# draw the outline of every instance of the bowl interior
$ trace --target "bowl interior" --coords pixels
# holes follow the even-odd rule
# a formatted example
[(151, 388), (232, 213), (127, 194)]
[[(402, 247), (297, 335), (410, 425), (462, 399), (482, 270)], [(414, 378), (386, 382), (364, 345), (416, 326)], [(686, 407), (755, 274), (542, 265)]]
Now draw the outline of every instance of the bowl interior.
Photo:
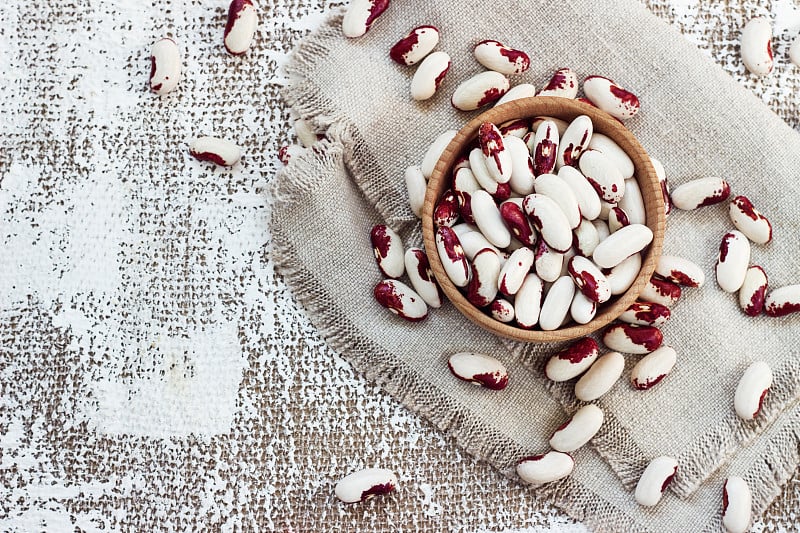
[[(422, 217), (424, 244), (434, 273), (445, 295), (465, 316), (481, 327), (501, 336), (524, 342), (545, 342), (564, 341), (588, 335), (612, 322), (634, 302), (654, 271), (657, 258), (661, 255), (665, 225), (664, 205), (660, 183), (647, 153), (629, 130), (614, 118), (594, 107), (576, 100), (554, 97), (534, 97), (515, 100), (489, 110), (473, 119), (461, 129), (444, 151), (428, 183)], [(475, 139), (480, 123), (491, 122), (499, 125), (514, 119), (544, 116), (557, 118), (570, 122), (580, 114), (591, 117), (595, 131), (612, 138), (628, 155), (634, 163), (634, 177), (639, 183), (646, 210), (646, 223), (655, 237), (643, 256), (642, 267), (636, 279), (628, 291), (600, 307), (595, 318), (585, 325), (573, 324), (554, 331), (529, 330), (498, 322), (471, 304), (447, 277), (437, 252), (434, 236), (433, 210), (438, 199), (450, 185), (452, 168), (460, 153)]]

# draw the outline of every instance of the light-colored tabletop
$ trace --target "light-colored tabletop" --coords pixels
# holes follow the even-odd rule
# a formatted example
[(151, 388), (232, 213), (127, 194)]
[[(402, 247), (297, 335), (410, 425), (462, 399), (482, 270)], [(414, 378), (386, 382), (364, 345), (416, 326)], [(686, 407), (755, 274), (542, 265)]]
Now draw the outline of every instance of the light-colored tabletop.
[[(258, 42), (242, 61), (227, 56), (220, 45), (227, 3), (223, 1), (12, 0), (0, 6), (1, 117), (0, 174), (0, 408), (0, 531), (188, 530), (377, 531), (586, 531), (581, 525), (536, 498), (536, 493), (472, 458), (447, 437), (360, 376), (321, 340), (273, 268), (267, 223), (271, 207), (263, 194), (279, 166), (277, 148), (293, 141), (290, 115), (278, 96), (286, 80), (281, 68), (293, 46), (343, 2), (316, 0), (261, 0)], [(788, 45), (800, 29), (800, 14), (793, 2), (654, 0), (643, 3), (675, 26), (797, 129), (800, 125), (800, 69), (787, 62)], [(738, 28), (756, 13), (775, 18), (777, 66), (772, 76), (757, 80), (745, 74), (737, 54)], [(401, 486), (394, 494), (356, 506), (340, 506), (332, 495), (333, 484), (346, 472), (377, 464), (396, 471)], [(149, 45), (166, 33), (180, 40), (186, 71), (177, 94), (160, 100), (146, 91)], [(186, 157), (186, 141), (199, 132), (228, 134), (245, 146), (245, 164), (232, 171), (213, 170)], [(800, 485), (796, 475), (754, 528), (758, 531), (797, 531)], [(254, 97), (231, 98), (226, 88), (236, 86)]]

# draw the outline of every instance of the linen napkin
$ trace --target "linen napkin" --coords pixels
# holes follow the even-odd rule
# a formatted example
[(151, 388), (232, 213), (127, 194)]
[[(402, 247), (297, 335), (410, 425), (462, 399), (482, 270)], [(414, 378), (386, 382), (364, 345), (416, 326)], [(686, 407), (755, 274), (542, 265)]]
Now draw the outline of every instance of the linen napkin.
[[(800, 146), (796, 133), (673, 30), (634, 2), (581, 2), (566, 3), (532, 2), (460, 2), (457, 9), (415, 1), (393, 4), (364, 38), (347, 41), (340, 32), (341, 17), (335, 16), (297, 49), (290, 70), (292, 81), (284, 96), (297, 113), (328, 129), (329, 139), (290, 164), (275, 182), (272, 224), (276, 263), (329, 344), (398, 399), (456, 437), (463, 447), (512, 475), (515, 460), (547, 449), (547, 437), (565, 418), (558, 404), (571, 411), (577, 406), (569, 384), (553, 386), (541, 374), (545, 360), (560, 346), (511, 344), (478, 330), (447, 304), (420, 324), (409, 324), (387, 313), (372, 300), (372, 288), (381, 278), (371, 254), (367, 233), (374, 223), (385, 222), (402, 233), (407, 245), (419, 243), (419, 225), (408, 208), (402, 173), (406, 165), (419, 163), (428, 143), (443, 129), (461, 127), (472, 115), (453, 110), (447, 101), (458, 83), (482, 69), (470, 55), (476, 41), (491, 37), (531, 52), (533, 67), (512, 83), (531, 82), (541, 87), (555, 69), (568, 64), (581, 76), (600, 73), (637, 92), (643, 103), (641, 113), (627, 124), (649, 151), (664, 163), (673, 186), (697, 176), (723, 175), (737, 194), (747, 194), (774, 222), (775, 243), (753, 247), (753, 261), (765, 267), (774, 286), (796, 283), (800, 265), (795, 257), (799, 188), (793, 177), (800, 168), (794, 155)], [(752, 319), (739, 312), (735, 297), (716, 288), (712, 276), (719, 241), (731, 225), (724, 205), (689, 213), (675, 212), (669, 219), (664, 251), (688, 257), (703, 266), (709, 281), (703, 289), (688, 289), (664, 330), (666, 341), (679, 352), (676, 370), (650, 392), (632, 391), (623, 378), (599, 403), (607, 417), (591, 448), (579, 451), (574, 476), (538, 491), (597, 530), (691, 531), (718, 528), (722, 481), (727, 474), (743, 475), (752, 487), (756, 511), (765, 508), (797, 466), (800, 413), (797, 403), (800, 330), (798, 317)], [(435, 24), (443, 34), (438, 48), (453, 56), (453, 65), (437, 95), (426, 103), (413, 103), (407, 92), (413, 70), (390, 62), (387, 49), (411, 28), (421, 24)], [(513, 379), (507, 390), (490, 394), (453, 379), (446, 367), (447, 356), (462, 349), (492, 353), (504, 361)], [(775, 381), (758, 422), (744, 423), (733, 414), (732, 397), (739, 376), (751, 361), (765, 359), (774, 369)], [(657, 509), (643, 511), (633, 502), (632, 488), (650, 458), (672, 454), (681, 464), (671, 493)], [(628, 357), (628, 368), (639, 358)]]

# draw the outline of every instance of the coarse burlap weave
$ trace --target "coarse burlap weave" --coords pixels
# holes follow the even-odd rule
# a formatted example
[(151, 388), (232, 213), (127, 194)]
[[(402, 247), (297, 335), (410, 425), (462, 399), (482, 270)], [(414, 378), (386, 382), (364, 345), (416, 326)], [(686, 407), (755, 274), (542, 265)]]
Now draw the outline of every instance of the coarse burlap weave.
[[(547, 450), (547, 438), (576, 405), (570, 384), (552, 385), (543, 378), (542, 366), (557, 345), (523, 345), (504, 341), (478, 330), (448, 304), (414, 326), (386, 313), (372, 298), (372, 287), (381, 279), (370, 250), (368, 234), (372, 225), (383, 221), (402, 233), (407, 245), (420, 243), (419, 223), (408, 208), (402, 173), (405, 166), (418, 163), (431, 140), (442, 130), (459, 127), (474, 115), (454, 111), (447, 101), (458, 83), (483, 69), (470, 56), (476, 39), (495, 38), (531, 52), (533, 68), (513, 81), (541, 85), (556, 68), (569, 64), (581, 77), (599, 72), (634, 90), (643, 102), (641, 114), (626, 123), (650, 152), (664, 163), (673, 187), (697, 176), (724, 175), (735, 193), (748, 195), (774, 222), (775, 243), (753, 247), (752, 261), (765, 267), (773, 287), (797, 283), (800, 264), (797, 255), (800, 138), (786, 124), (678, 34), (635, 2), (480, 2), (472, 0), (454, 6), (418, 1), (395, 3), (364, 38), (349, 41), (340, 34), (341, 17), (335, 17), (300, 45), (288, 70), (293, 79), (284, 96), (295, 111), (328, 130), (328, 139), (291, 163), (275, 182), (272, 220), (275, 262), (329, 344), (401, 401), (453, 435), (463, 447), (511, 475), (517, 458)], [(727, 475), (742, 475), (752, 488), (755, 511), (762, 511), (797, 467), (800, 408), (797, 403), (800, 362), (800, 318), (748, 318), (740, 312), (735, 295), (724, 294), (713, 282), (713, 266), (721, 236), (731, 227), (725, 204), (693, 212), (675, 212), (669, 219), (664, 251), (688, 257), (703, 266), (709, 282), (701, 289), (687, 289), (662, 332), (680, 356), (675, 370), (662, 384), (647, 392), (634, 391), (622, 380), (599, 403), (607, 417), (591, 448), (576, 453), (577, 469), (569, 479), (537, 490), (574, 516), (599, 531), (712, 531), (719, 528), (722, 484)], [(450, 53), (454, 63), (436, 97), (416, 104), (407, 96), (412, 70), (390, 62), (387, 51), (400, 35), (420, 24), (435, 24), (443, 34), (438, 49)], [(491, 353), (504, 361), (513, 379), (506, 390), (492, 394), (451, 378), (445, 366), (448, 355), (465, 350)], [(738, 378), (751, 361), (765, 359), (774, 370), (775, 382), (757, 422), (743, 422), (733, 414), (732, 397)], [(647, 461), (658, 455), (674, 455), (681, 465), (670, 492), (656, 509), (644, 510), (633, 502), (632, 489)], [(628, 357), (628, 371), (638, 358)]]

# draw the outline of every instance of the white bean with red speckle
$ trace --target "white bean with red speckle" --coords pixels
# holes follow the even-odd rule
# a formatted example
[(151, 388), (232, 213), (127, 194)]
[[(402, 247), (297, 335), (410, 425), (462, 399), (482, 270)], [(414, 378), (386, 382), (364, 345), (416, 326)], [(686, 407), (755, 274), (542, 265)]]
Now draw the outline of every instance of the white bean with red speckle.
[(251, 45), (256, 31), (258, 27), (258, 16), (255, 8), (250, 0), (233, 0), (229, 7), (227, 23), (224, 33), (224, 45), (227, 51), (233, 55), (240, 55), (245, 53)]
[(577, 95), (579, 83), (577, 76), (570, 68), (565, 67), (557, 70), (551, 78), (548, 83), (540, 92), (537, 96), (553, 96), (574, 99)]
[(549, 442), (551, 447), (555, 450), (562, 452), (569, 452), (574, 451), (580, 448), (590, 441), (599, 430), (602, 425), (604, 418), (602, 410), (596, 404), (588, 404), (577, 410), (571, 419), (555, 431)]
[(179, 48), (176, 42), (170, 38), (164, 38), (155, 42), (151, 49), (151, 69), (149, 82), (151, 91), (159, 95), (163, 95), (168, 93), (175, 89), (181, 78), (181, 61)]
[(741, 287), (746, 276), (750, 259), (750, 243), (746, 236), (737, 230), (733, 230), (724, 235), (719, 248), (719, 252), (715, 268), (717, 282), (721, 289), (729, 293), (737, 292)]
[(758, 316), (763, 311), (768, 283), (768, 278), (763, 268), (757, 265), (748, 268), (744, 281), (739, 291), (738, 297), (740, 306), (747, 316)]
[(646, 390), (651, 388), (660, 382), (671, 372), (677, 361), (677, 353), (672, 347), (666, 346), (662, 346), (638, 361), (631, 371), (631, 383), (634, 389), (641, 390)]
[(451, 65), (451, 60), (449, 55), (444, 52), (440, 51), (429, 54), (417, 68), (412, 79), (410, 87), (410, 91), (412, 98), (416, 101), (422, 101), (430, 99), (436, 93), (449, 70)]
[(518, 325), (524, 329), (532, 329), (538, 322), (540, 314), (543, 289), (543, 284), (541, 279), (535, 274), (530, 273), (526, 276), (521, 287), (517, 292), (514, 304), (515, 315)]
[(614, 351), (605, 354), (597, 359), (592, 365), (575, 384), (575, 394), (578, 399), (585, 402), (589, 402), (598, 399), (611, 389), (623, 373), (625, 362), (624, 356), (618, 352)]
[(652, 242), (653, 238), (653, 234), (649, 227), (639, 224), (631, 224), (620, 229), (599, 243), (595, 249), (592, 256), (595, 263), (601, 268), (612, 268), (618, 265), (627, 258), (636, 253), (640, 252)]
[(729, 184), (723, 178), (715, 177), (708, 177), (693, 180), (680, 185), (671, 192), (671, 200), (673, 205), (679, 209), (684, 210), (692, 210), (707, 206), (713, 205), (724, 201), (729, 197), (731, 189)]
[(355, 503), (364, 501), (378, 495), (386, 494), (394, 490), (397, 485), (397, 479), (392, 470), (376, 468), (368, 468), (353, 473), (340, 480), (336, 485), (334, 491), (337, 498), (344, 503)]
[(644, 471), (636, 487), (634, 495), (636, 501), (641, 505), (647, 507), (652, 507), (659, 503), (663, 492), (672, 480), (678, 469), (678, 463), (674, 458), (666, 456), (662, 456), (654, 459), (650, 462)]
[(351, 0), (346, 12), (342, 20), (342, 30), (344, 35), (349, 38), (357, 38), (365, 35), (374, 23), (377, 18), (389, 7), (390, 0)]
[(631, 159), (625, 151), (611, 138), (603, 134), (594, 132), (587, 148), (602, 152), (615, 164), (620, 171), (624, 179), (629, 179), (633, 177), (634, 173), (634, 165)]
[(550, 197), (535, 193), (526, 196), (523, 203), (524, 210), (541, 237), (553, 251), (563, 253), (572, 246), (572, 235), (570, 222), (559, 205)]
[(444, 269), (448, 277), (455, 286), (460, 287), (465, 287), (468, 283), (471, 276), (471, 268), (459, 239), (453, 230), (446, 226), (438, 227), (435, 237), (437, 252)]
[(524, 247), (516, 250), (511, 254), (503, 266), (499, 274), (498, 281), (498, 288), (500, 292), (507, 296), (515, 295), (518, 291), (534, 263), (534, 253), (529, 249)]
[(769, 220), (755, 208), (750, 200), (747, 197), (739, 195), (731, 200), (729, 208), (729, 215), (735, 227), (745, 235), (753, 242), (757, 244), (765, 244), (771, 241), (772, 237), (772, 226)]
[(557, 159), (556, 168), (560, 168), (565, 165), (577, 167), (583, 151), (587, 149), (594, 130), (592, 121), (587, 115), (580, 115), (573, 120), (561, 136), (559, 144)]
[(744, 420), (753, 420), (761, 411), (764, 399), (768, 392), (773, 382), (773, 375), (770, 366), (764, 361), (756, 361), (747, 368), (740, 378), (735, 391), (734, 398), (734, 409), (737, 415)]
[(491, 71), (498, 72), (507, 75), (519, 74), (525, 72), (530, 66), (530, 60), (528, 55), (522, 51), (511, 48), (496, 40), (485, 40), (480, 42), (474, 47), (473, 52), (476, 59), (479, 63)]
[(743, 478), (736, 476), (731, 476), (727, 478), (723, 487), (723, 498), (722, 521), (723, 525), (728, 533), (746, 533), (749, 529), (752, 512), (752, 497), (750, 489), (746, 482)]
[(485, 248), (477, 253), (472, 261), (471, 267), (472, 271), (472, 276), (467, 286), (467, 299), (475, 306), (481, 308), (490, 305), (497, 295), (498, 289), (498, 279), (501, 268), (501, 263), (500, 254), (489, 248)]
[(599, 303), (603, 303), (609, 300), (611, 296), (610, 286), (605, 276), (595, 264), (587, 258), (582, 256), (575, 256), (570, 259), (568, 263), (568, 271), (575, 284), (581, 292), (591, 300)]
[(580, 170), (589, 182), (594, 188), (601, 200), (614, 204), (616, 204), (624, 197), (626, 182), (623, 178), (622, 174), (612, 160), (608, 158), (605, 154), (596, 150), (587, 150), (580, 156), (579, 165)]
[(617, 323), (608, 327), (604, 330), (602, 339), (604, 344), (609, 348), (615, 351), (637, 355), (643, 355), (652, 352), (661, 346), (663, 339), (663, 335), (658, 328), (651, 326), (642, 326), (623, 323)]
[(782, 287), (775, 289), (768, 294), (765, 300), (765, 312), (768, 316), (775, 317), (779, 317), (794, 313), (800, 312), (800, 284), (796, 284)]
[(553, 482), (568, 476), (571, 474), (574, 468), (574, 459), (568, 454), (556, 451), (551, 451), (545, 454), (526, 457), (519, 462), (516, 468), (517, 475), (524, 481), (529, 484), (535, 486)]
[(552, 173), (555, 171), (556, 167), (560, 137), (556, 124), (550, 120), (546, 120), (539, 124), (535, 132), (530, 150), (530, 154), (532, 158), (534, 172), (535, 176)]
[(741, 33), (741, 38), (740, 47), (742, 60), (747, 70), (757, 76), (766, 76), (773, 70), (774, 61), (772, 47), (772, 29), (771, 22), (766, 17), (756, 17), (747, 22)]
[(440, 32), (436, 27), (428, 25), (417, 27), (411, 30), (409, 34), (396, 43), (390, 50), (390, 57), (399, 64), (407, 66), (413, 65), (421, 61), (435, 48), (439, 41), (440, 37)]
[(428, 311), (427, 305), (421, 297), (412, 289), (400, 281), (393, 279), (380, 281), (374, 288), (374, 297), (378, 303), (403, 319), (413, 322), (420, 321), (427, 317)]
[(509, 379), (508, 373), (504, 365), (497, 359), (489, 355), (469, 352), (462, 352), (451, 355), (448, 361), (448, 366), (454, 376), (462, 380), (493, 390), (501, 390), (505, 388)]
[(451, 103), (454, 108), (463, 111), (471, 111), (492, 103), (502, 97), (509, 89), (509, 81), (503, 74), (493, 71), (485, 71), (470, 78), (461, 83), (456, 89), (451, 98)]
[(427, 255), (424, 250), (417, 248), (409, 248), (404, 255), (405, 269), (413, 288), (426, 303), (429, 307), (436, 308), (440, 308), (442, 303), (441, 296), (441, 292), (432, 272)]
[(496, 320), (502, 323), (511, 323), (515, 318), (514, 305), (506, 299), (498, 298), (489, 306), (489, 310), (492, 317)]
[(705, 281), (705, 275), (702, 269), (695, 263), (683, 257), (672, 255), (662, 255), (658, 259), (656, 264), (655, 273), (664, 279), (682, 285), (692, 287), (701, 287)]
[(583, 337), (553, 355), (548, 361), (545, 368), (545, 375), (551, 380), (557, 382), (561, 382), (569, 380), (581, 374), (591, 366), (597, 358), (599, 353), (599, 347), (596, 341), (590, 337)]
[(569, 276), (562, 276), (554, 282), (545, 295), (540, 313), (539, 326), (544, 331), (550, 331), (558, 329), (563, 323), (568, 314), (575, 292), (575, 285)]
[(401, 237), (395, 231), (383, 224), (373, 226), (370, 233), (370, 238), (375, 258), (378, 266), (383, 275), (390, 278), (398, 278), (402, 276), (405, 270), (404, 256), (405, 252)]
[(420, 165), (422, 172), (426, 179), (429, 179), (433, 172), (435, 166), (441, 157), (444, 151), (447, 146), (457, 133), (457, 130), (448, 130), (436, 137), (427, 150)]
[(631, 118), (637, 114), (640, 108), (640, 103), (637, 97), (631, 92), (623, 88), (610, 79), (602, 76), (589, 76), (584, 80), (583, 89), (588, 99), (600, 109), (608, 113), (619, 120), (625, 120)]
[(639, 296), (643, 300), (661, 304), (669, 307), (675, 304), (680, 297), (682, 291), (680, 286), (674, 282), (653, 277), (648, 282), (642, 290)]
[(193, 140), (190, 145), (190, 154), (195, 158), (201, 161), (209, 161), (221, 166), (225, 166), (229, 167), (234, 165), (241, 159), (241, 149), (237, 145), (230, 141), (217, 137), (205, 136)]

